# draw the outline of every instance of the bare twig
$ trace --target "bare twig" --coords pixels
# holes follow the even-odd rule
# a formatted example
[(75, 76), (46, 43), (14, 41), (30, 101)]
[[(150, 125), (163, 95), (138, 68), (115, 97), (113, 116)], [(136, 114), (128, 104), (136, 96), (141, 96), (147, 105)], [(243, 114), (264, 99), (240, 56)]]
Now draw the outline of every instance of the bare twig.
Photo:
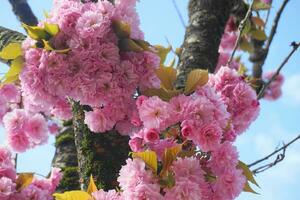
[(281, 6), (276, 14), (276, 18), (275, 16), (273, 23), (268, 39), (266, 43), (266, 48), (265, 46), (266, 52), (267, 54), (268, 52), (268, 51), (273, 40), (274, 36), (276, 33), (277, 28), (279, 23), (279, 21), (284, 10), (286, 6), (289, 1), (290, 0), (284, 0)]
[(282, 161), (285, 157), (285, 153), (287, 148), (292, 144), (296, 142), (296, 141), (300, 139), (300, 135), (299, 135), (292, 140), (278, 149), (261, 159), (258, 160), (248, 165), (249, 169), (250, 168), (259, 164), (267, 160), (278, 153), (282, 151), (282, 153), (278, 154), (275, 160), (275, 161), (272, 162), (268, 164), (266, 164), (257, 168), (253, 170), (252, 169), (253, 173), (259, 173), (264, 171), (274, 166), (278, 163)]
[(229, 59), (228, 60), (227, 65), (230, 65), (234, 57), (236, 51), (238, 47), (239, 43), (240, 42), (243, 31), (246, 25), (247, 20), (248, 20), (251, 15), (253, 7), (255, 0), (253, 0), (249, 7), (247, 12), (243, 20), (240, 22), (239, 27), (238, 37), (235, 43), (233, 51)]
[[(251, 42), (254, 49), (254, 52), (251, 54), (249, 60), (254, 63), (253, 64), (252, 74), (253, 78), (257, 80), (255, 84), (257, 85), (256, 91), (258, 94), (261, 90), (264, 83), (262, 79), (263, 70), (263, 66), (265, 63), (265, 61), (269, 52), (270, 46), (275, 34), (278, 27), (279, 21), (286, 6), (289, 0), (284, 0), (276, 14), (276, 16), (274, 19), (273, 23), (269, 37), (267, 41), (261, 41), (253, 39), (251, 39)], [(271, 8), (270, 10), (269, 8), (267, 16), (271, 12)], [(267, 18), (265, 24), (267, 24), (268, 19)]]
[(176, 0), (172, 0), (172, 3), (175, 9), (180, 20), (183, 27), (184, 28), (186, 28), (186, 25), (182, 15), (177, 5)]
[[(268, 22), (269, 18), (271, 10), (271, 9), (272, 8), (268, 9), (267, 14), (265, 21), (265, 26)], [(269, 4), (270, 6), (271, 7), (272, 7), (273, 1), (274, 0), (271, 0)]]
[(14, 160), (15, 161), (14, 165), (15, 163), (15, 168), (17, 171), (17, 164), (18, 158), (18, 154), (16, 152)]
[(264, 93), (265, 91), (269, 86), (276, 78), (279, 74), (281, 70), (289, 60), (294, 53), (296, 52), (300, 45), (300, 41), (299, 43), (293, 42), (291, 45), (293, 48), (286, 58), (283, 61), (277, 69), (276, 71), (269, 81), (264, 84), (263, 84), (262, 88), (259, 93), (257, 98), (260, 99), (264, 96)]

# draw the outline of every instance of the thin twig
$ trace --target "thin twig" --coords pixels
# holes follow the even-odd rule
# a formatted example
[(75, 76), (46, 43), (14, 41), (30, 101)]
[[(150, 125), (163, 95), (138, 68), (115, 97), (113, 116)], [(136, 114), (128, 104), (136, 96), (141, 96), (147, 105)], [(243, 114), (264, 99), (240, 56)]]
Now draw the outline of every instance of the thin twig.
[(271, 0), (269, 4), (270, 5), (270, 9), (268, 9), (267, 14), (265, 21), (265, 26), (268, 22), (271, 10), (272, 4), (273, 4), (273, 0)]
[(286, 6), (289, 1), (290, 0), (284, 0), (281, 6), (276, 14), (275, 18), (274, 19), (272, 27), (267, 41), (266, 40), (266, 45), (265, 50), (266, 48), (266, 53), (268, 53), (268, 51), (276, 33), (277, 28), (279, 23), (279, 21), (284, 10)]
[(280, 162), (284, 160), (286, 151), (286, 148), (285, 148), (281, 151), (283, 152), (277, 155), (275, 160), (272, 162), (259, 167), (253, 170), (252, 171), (253, 174), (257, 174), (265, 171), (269, 169), (274, 166)]
[(184, 30), (186, 27), (186, 25), (182, 15), (177, 5), (176, 0), (172, 0), (173, 5), (180, 19), (182, 26), (183, 24)]
[(246, 25), (247, 20), (248, 20), (251, 15), (253, 7), (255, 0), (252, 0), (252, 2), (249, 7), (247, 12), (243, 20), (240, 22), (239, 27), (238, 37), (235, 43), (235, 45), (232, 53), (227, 63), (228, 67), (230, 65), (234, 57), (236, 51), (238, 47), (239, 43), (240, 42), (243, 31)]
[(263, 98), (265, 90), (269, 87), (269, 86), (276, 78), (279, 74), (281, 70), (289, 60), (294, 53), (296, 52), (300, 45), (300, 41), (299, 43), (293, 42), (291, 45), (293, 48), (286, 58), (283, 61), (277, 69), (276, 71), (269, 81), (264, 84), (263, 84), (262, 88), (259, 93), (257, 98), (259, 99)]
[[(263, 158), (256, 161), (248, 165), (249, 168), (254, 166), (262, 162), (267, 160), (274, 155), (281, 151), (283, 151), (282, 155), (285, 155), (285, 152), (288, 147), (292, 144), (296, 142), (296, 141), (300, 139), (300, 135), (299, 135), (292, 140), (286, 144), (284, 145), (280, 148), (271, 153)], [(278, 163), (280, 159), (276, 159), (275, 161), (277, 160), (276, 164)]]
[(18, 154), (16, 152), (14, 160), (15, 161), (14, 165), (15, 163), (15, 168), (17, 171), (17, 164), (18, 158)]

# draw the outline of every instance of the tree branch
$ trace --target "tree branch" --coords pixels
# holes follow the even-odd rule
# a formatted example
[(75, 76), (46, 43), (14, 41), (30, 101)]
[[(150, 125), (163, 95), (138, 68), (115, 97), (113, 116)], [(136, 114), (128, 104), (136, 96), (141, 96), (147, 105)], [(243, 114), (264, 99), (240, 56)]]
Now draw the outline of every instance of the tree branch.
[(252, 2), (249, 7), (247, 12), (243, 20), (240, 22), (238, 35), (237, 40), (235, 42), (234, 48), (232, 53), (229, 59), (228, 60), (227, 65), (229, 66), (231, 63), (234, 57), (236, 51), (240, 42), (243, 31), (245, 28), (247, 20), (250, 18), (252, 11), (255, 0), (252, 0)]
[(291, 45), (293, 48), (286, 58), (283, 61), (277, 69), (276, 71), (269, 81), (263, 84), (262, 88), (259, 93), (257, 98), (259, 99), (263, 98), (265, 90), (269, 87), (269, 86), (276, 78), (279, 74), (282, 69), (292, 56), (297, 50), (299, 48), (300, 44), (300, 41), (299, 43), (293, 42)]
[(172, 0), (172, 3), (175, 9), (178, 16), (183, 27), (186, 28), (186, 25), (182, 15), (177, 5), (176, 0)]
[[(270, 34), (265, 46), (266, 47), (263, 47), (265, 43), (264, 41), (260, 41), (253, 39), (251, 42), (254, 48), (254, 52), (250, 55), (250, 59), (249, 60), (253, 63), (252, 76), (257, 80), (256, 82), (257, 88), (257, 92), (258, 94), (260, 90), (264, 83), (262, 80), (263, 66), (267, 57), (272, 42), (278, 26), (279, 22), (279, 21), (286, 6), (289, 1), (290, 0), (284, 0), (282, 4), (277, 12), (276, 16), (274, 19)], [(270, 12), (270, 11), (271, 10), (267, 11)]]
[(255, 174), (262, 172), (274, 166), (278, 163), (282, 161), (285, 157), (285, 153), (287, 149), (290, 145), (294, 143), (298, 140), (300, 139), (300, 135), (299, 135), (292, 140), (278, 149), (261, 159), (258, 160), (248, 165), (249, 168), (253, 167), (267, 160), (278, 153), (282, 151), (282, 153), (278, 154), (275, 160), (272, 162), (268, 164), (263, 165), (251, 171)]
[(19, 20), (19, 21), (31, 26), (39, 24), (38, 23), (38, 21), (36, 17), (33, 13), (31, 9), (26, 0), (9, 0), (9, 1), (12, 6), (14, 14), (16, 15)]

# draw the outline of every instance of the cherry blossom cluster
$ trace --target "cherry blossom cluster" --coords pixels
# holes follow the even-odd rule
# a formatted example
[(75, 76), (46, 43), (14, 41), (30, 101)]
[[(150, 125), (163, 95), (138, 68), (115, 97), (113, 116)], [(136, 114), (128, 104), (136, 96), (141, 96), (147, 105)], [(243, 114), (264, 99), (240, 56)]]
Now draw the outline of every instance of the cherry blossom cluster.
[[(218, 71), (222, 66), (226, 66), (229, 59), (231, 55), (235, 45), (235, 43), (238, 37), (238, 33), (237, 26), (234, 20), (234, 17), (231, 16), (227, 22), (220, 44), (219, 49), (219, 57), (215, 72), (216, 71)], [(240, 65), (238, 61), (237, 63), (237, 60), (233, 59), (229, 67), (233, 69), (234, 69), (238, 70)]]
[[(282, 74), (278, 74), (275, 78), (266, 89), (264, 93), (264, 94), (263, 98), (267, 100), (276, 100), (281, 97), (282, 93), (282, 86), (284, 82), (284, 78)], [(269, 80), (274, 76), (275, 72), (267, 72), (263, 75), (263, 79), (265, 80), (265, 82), (271, 81)]]
[(42, 48), (32, 48), (36, 41), (28, 37), (23, 44), (23, 49), (25, 53), (25, 67), (20, 76), (22, 92), (24, 97), (25, 109), (35, 112), (42, 112), (53, 115), (62, 119), (69, 119), (72, 115), (68, 99), (78, 101), (83, 105), (89, 105), (93, 110), (86, 113), (86, 123), (93, 132), (104, 132), (111, 129), (115, 126), (120, 127), (129, 121), (134, 104), (133, 96), (137, 88), (155, 88), (160, 86), (160, 82), (155, 73), (155, 69), (159, 67), (160, 61), (159, 57), (151, 51), (124, 51), (119, 46), (120, 38), (113, 27), (115, 22), (122, 22), (130, 27), (130, 39), (143, 40), (143, 34), (139, 28), (139, 20), (135, 8), (135, 0), (129, 1), (121, 0), (115, 1), (114, 5), (107, 0), (103, 1), (83, 3), (79, 1), (65, 0), (54, 0), (54, 6), (47, 19), (39, 24), (42, 28), (45, 22), (58, 25), (60, 30), (58, 34), (49, 40), (55, 50), (70, 49), (66, 52), (48, 51)]
[[(259, 111), (259, 105), (255, 91), (239, 76), (235, 70), (227, 67), (223, 67), (215, 74), (210, 75), (208, 84), (199, 88), (192, 94), (188, 96), (182, 94), (165, 101), (156, 96), (149, 97), (141, 96), (136, 101), (139, 119), (135, 119), (135, 124), (140, 130), (133, 130), (129, 144), (134, 152), (154, 151), (158, 158), (159, 162), (163, 162), (163, 158), (166, 150), (181, 144), (183, 148), (182, 152), (186, 153), (174, 160), (168, 170), (169, 178), (158, 176), (149, 169), (144, 162), (138, 158), (128, 159), (126, 165), (122, 167), (118, 180), (122, 193), (101, 190), (93, 194), (95, 199), (123, 199), (127, 200), (150, 199), (162, 199), (217, 200), (231, 200), (236, 198), (242, 190), (246, 182), (243, 172), (238, 166), (238, 150), (233, 146), (233, 142), (237, 136), (247, 129), (257, 116)], [(167, 180), (168, 184), (162, 184)]]
[(36, 199), (51, 200), (53, 199), (52, 194), (53, 194), (61, 179), (62, 175), (59, 169), (53, 167), (51, 174), (49, 178), (39, 179), (34, 177), (32, 181), (28, 186), (24, 187), (20, 186), (21, 181), (18, 181), (19, 176), (16, 172), (12, 160), (12, 156), (10, 151), (6, 148), (0, 146), (0, 200), (9, 200), (32, 199)]
[(22, 109), (22, 98), (20, 92), (20, 88), (12, 84), (3, 85), (0, 89), (0, 122), (4, 127), (6, 131), (6, 141), (10, 148), (16, 152), (23, 152), (38, 145), (44, 144), (47, 142), (49, 133), (56, 134), (58, 130), (58, 126), (50, 120), (47, 121), (43, 115), (39, 113), (32, 113)]

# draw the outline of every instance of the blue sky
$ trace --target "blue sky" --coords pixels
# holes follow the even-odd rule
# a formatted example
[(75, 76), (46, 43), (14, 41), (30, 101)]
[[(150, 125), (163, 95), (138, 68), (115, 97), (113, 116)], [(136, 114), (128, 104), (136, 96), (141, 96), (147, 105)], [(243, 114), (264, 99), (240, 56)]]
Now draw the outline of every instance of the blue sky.
[[(300, 116), (300, 69), (299, 67), (300, 55), (298, 51), (282, 71), (286, 79), (283, 89), (283, 95), (280, 100), (273, 102), (261, 101), (261, 113), (259, 117), (252, 125), (247, 132), (240, 136), (236, 143), (240, 152), (240, 159), (249, 163), (271, 152), (283, 141), (288, 141), (300, 133), (300, 126), (299, 122)], [(273, 168), (257, 176), (257, 180), (260, 185), (261, 189), (255, 189), (262, 195), (256, 195), (243, 193), (238, 199), (241, 200), (280, 200), (284, 199), (293, 200), (300, 200), (300, 194), (299, 188), (300, 180), (300, 141), (292, 146), (287, 150), (285, 160)], [(153, 44), (160, 44), (167, 45), (166, 37), (175, 48), (181, 45), (184, 35), (184, 29), (175, 10), (171, 0), (145, 0), (139, 2), (137, 7), (141, 20), (141, 27), (145, 34), (146, 39)], [(289, 3), (284, 13), (265, 66), (265, 70), (270, 70), (278, 68), (277, 67), (290, 50), (289, 44), (293, 41), (300, 41), (299, 13), (300, 1), (293, 0)], [(19, 155), (18, 171), (34, 171), (45, 175), (49, 172), (51, 160), (54, 153), (54, 138), (51, 138), (48, 144)], [(0, 21), (0, 25), (6, 27), (23, 32), (23, 31), (15, 17), (7, 0), (2, 0), (1, 4)], [(39, 19), (43, 19), (43, 10), (50, 10), (52, 0), (29, 0), (28, 2)], [(187, 24), (187, 4), (188, 0), (177, 0), (178, 6)], [(274, 8), (271, 14), (271, 18), (275, 16), (275, 11), (281, 1), (274, 1)], [(0, 144), (4, 144), (4, 131), (0, 127)], [(1, 64), (0, 71), (6, 70)], [(270, 29), (271, 28), (267, 28), (267, 33)]]

